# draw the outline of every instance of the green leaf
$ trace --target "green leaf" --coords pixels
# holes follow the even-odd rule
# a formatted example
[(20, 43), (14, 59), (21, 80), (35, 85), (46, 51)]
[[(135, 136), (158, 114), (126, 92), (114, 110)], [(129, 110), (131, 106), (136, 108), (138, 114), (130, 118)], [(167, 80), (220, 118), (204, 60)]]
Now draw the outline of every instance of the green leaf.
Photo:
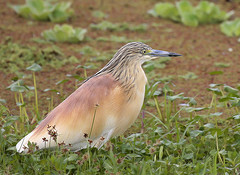
[(208, 88), (208, 90), (213, 92), (217, 95), (221, 95), (222, 94), (221, 90), (220, 90), (217, 88)]
[(191, 2), (185, 1), (181, 1), (176, 3), (177, 9), (181, 17), (181, 19), (182, 23), (188, 26), (190, 26), (194, 27), (198, 26), (198, 19), (194, 12), (194, 8), (193, 7), (190, 3)]
[(240, 18), (236, 18), (235, 20), (231, 21), (227, 21), (221, 24), (220, 27), (221, 30), (225, 35), (230, 36), (240, 36)]
[(195, 131), (191, 131), (190, 134), (191, 137), (196, 137), (204, 132), (200, 130), (193, 130)]
[(208, 73), (211, 75), (219, 75), (223, 74), (223, 71), (213, 71)]
[(133, 31), (146, 31), (147, 29), (147, 24), (134, 25), (130, 25), (127, 23), (114, 23), (107, 21), (103, 21), (97, 24), (91, 24), (90, 27), (95, 30), (102, 30), (107, 31), (105, 30), (114, 31), (122, 31), (126, 30)]
[(76, 169), (76, 166), (72, 164), (68, 165), (67, 164), (66, 169), (70, 170), (75, 169)]
[(93, 11), (92, 14), (92, 16), (98, 18), (103, 19), (101, 18), (106, 18), (107, 16), (104, 12), (97, 10), (98, 11)]
[(38, 0), (26, 0), (26, 4), (22, 5), (11, 5), (10, 7), (17, 13), (21, 16), (32, 19), (36, 20), (45, 21), (49, 20), (53, 22), (61, 22), (65, 21), (70, 17), (73, 15), (73, 10), (70, 8), (71, 4), (70, 2), (66, 2), (52, 3), (50, 1)]
[(29, 67), (25, 68), (28, 70), (32, 71), (37, 72), (42, 70), (42, 67), (38, 64), (35, 63)]
[(23, 86), (24, 85), (24, 81), (22, 80), (18, 80), (14, 82), (5, 89), (10, 89), (14, 86)]
[[(176, 7), (173, 4), (169, 3), (159, 3), (155, 5), (153, 10), (152, 11), (154, 12), (153, 15), (159, 16), (163, 18), (167, 18), (171, 19), (175, 21), (180, 21), (180, 17)], [(151, 14), (151, 11), (150, 12)]]
[(65, 21), (72, 16), (74, 12), (72, 11), (74, 10), (70, 9), (71, 3), (69, 2), (62, 2), (60, 3), (55, 5), (55, 7), (53, 11), (49, 15), (50, 20), (54, 22), (63, 22)]
[(19, 85), (14, 85), (16, 86), (11, 86), (10, 90), (14, 92), (20, 92), (21, 93), (26, 91), (27, 90), (26, 87)]
[(208, 116), (213, 117), (218, 117), (222, 115), (224, 113), (220, 112), (215, 112), (217, 113), (212, 113)]
[(221, 62), (217, 62), (213, 64), (217, 67), (219, 67), (226, 68), (230, 66), (232, 64), (228, 63)]
[(69, 79), (65, 79), (60, 81), (59, 81), (55, 84), (58, 85), (63, 84), (69, 81)]
[(187, 74), (183, 75), (179, 75), (179, 77), (185, 79), (186, 80), (199, 78), (198, 77), (194, 72), (188, 72)]
[(232, 118), (236, 120), (240, 120), (240, 114), (236, 115), (235, 115), (230, 118)]
[(74, 29), (72, 26), (65, 24), (61, 26), (59, 25), (55, 25), (53, 29), (47, 30), (43, 32), (42, 31), (42, 36), (47, 40), (57, 42), (64, 42), (75, 43), (83, 41), (85, 39), (85, 35), (87, 31), (86, 29), (78, 28)]
[(48, 89), (44, 89), (44, 92), (49, 92), (47, 91), (55, 92), (59, 92), (55, 89), (51, 89), (47, 88)]
[(27, 18), (31, 18), (31, 12), (30, 8), (26, 5), (18, 6), (20, 5), (10, 5), (10, 6), (14, 11), (22, 16), (22, 17)]
[(181, 93), (173, 96), (167, 96), (166, 98), (171, 101), (173, 101), (177, 99), (183, 99), (184, 98), (183, 95), (185, 93)]
[(181, 17), (182, 23), (188, 26), (194, 27), (198, 26), (198, 20), (195, 14), (187, 13), (185, 13), (181, 15)]
[(70, 154), (69, 157), (68, 157), (63, 161), (73, 161), (77, 160), (78, 156), (77, 154)]
[(26, 5), (32, 10), (30, 11), (34, 11), (36, 14), (42, 12), (43, 11), (45, 7), (44, 2), (43, 0), (26, 0)]
[(204, 125), (204, 127), (209, 128), (214, 128), (215, 126), (215, 125), (211, 123), (208, 123)]
[(5, 105), (6, 101), (5, 99), (4, 99), (0, 99), (0, 103), (4, 103)]
[(224, 85), (224, 91), (225, 91), (231, 94), (236, 94), (240, 91), (239, 90), (227, 85)]
[(194, 112), (205, 110), (209, 108), (204, 107), (200, 107), (196, 108), (192, 107), (184, 107), (184, 110), (189, 113), (193, 112), (196, 111)]
[(187, 153), (189, 154), (185, 154), (184, 153), (183, 158), (187, 160), (189, 159), (193, 159), (194, 158), (194, 154), (192, 153)]
[(200, 24), (214, 23), (221, 22), (229, 18), (233, 13), (232, 11), (228, 13), (225, 12), (220, 10), (220, 8), (213, 3), (206, 1), (200, 1), (198, 5), (194, 8), (190, 2), (186, 0), (184, 0), (176, 2), (176, 6), (170, 3), (159, 3), (155, 4), (154, 8), (147, 12), (155, 17), (161, 16), (160, 17), (173, 20), (174, 21), (180, 22), (188, 26), (196, 27)]
[(194, 9), (190, 2), (186, 1), (182, 0), (184, 1), (180, 1), (176, 3), (176, 6), (178, 11), (180, 15), (188, 13), (193, 14), (194, 10)]

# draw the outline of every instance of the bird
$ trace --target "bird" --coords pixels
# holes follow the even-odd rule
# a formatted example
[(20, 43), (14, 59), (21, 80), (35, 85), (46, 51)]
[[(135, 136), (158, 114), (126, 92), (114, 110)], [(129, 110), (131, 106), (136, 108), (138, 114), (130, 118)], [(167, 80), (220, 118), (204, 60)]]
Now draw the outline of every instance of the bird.
[(29, 152), (29, 144), (34, 143), (38, 149), (55, 148), (62, 144), (70, 150), (73, 151), (78, 151), (90, 147), (95, 147), (99, 149), (111, 138), (120, 135), (125, 131), (133, 124), (140, 112), (143, 104), (145, 92), (145, 87), (147, 80), (144, 70), (142, 68), (142, 64), (147, 61), (160, 57), (176, 57), (181, 55), (176, 53), (165, 51), (152, 49), (150, 46), (141, 42), (130, 42), (120, 48), (106, 65), (96, 73), (88, 78), (69, 96), (49, 113), (47, 115), (39, 124), (35, 129), (19, 141), (16, 146), (17, 152)]

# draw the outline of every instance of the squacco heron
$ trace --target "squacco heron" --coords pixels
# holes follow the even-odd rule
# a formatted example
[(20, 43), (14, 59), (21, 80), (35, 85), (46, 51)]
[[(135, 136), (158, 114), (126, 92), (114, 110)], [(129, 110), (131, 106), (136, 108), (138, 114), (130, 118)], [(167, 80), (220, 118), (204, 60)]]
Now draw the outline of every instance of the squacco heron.
[(146, 61), (159, 57), (172, 57), (181, 56), (180, 54), (159, 50), (155, 50), (143, 43), (139, 42), (132, 42), (121, 47), (109, 62), (98, 72), (83, 82), (81, 86), (47, 115), (34, 130), (17, 143), (16, 148), (18, 152), (26, 152), (28, 149), (28, 142), (35, 142), (39, 149), (50, 148), (54, 148), (60, 143), (65, 143), (65, 145), (69, 145), (69, 149), (75, 151), (88, 147), (88, 146), (100, 148), (105, 143), (112, 137), (120, 135), (130, 127), (136, 119), (139, 114), (144, 101), (145, 87), (147, 80), (146, 76), (141, 66)]

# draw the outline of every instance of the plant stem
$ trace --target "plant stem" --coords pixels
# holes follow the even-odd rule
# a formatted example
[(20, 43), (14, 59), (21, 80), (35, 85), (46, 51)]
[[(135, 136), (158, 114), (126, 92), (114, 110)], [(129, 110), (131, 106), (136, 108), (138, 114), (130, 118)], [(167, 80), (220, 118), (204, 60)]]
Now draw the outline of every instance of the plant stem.
[(39, 115), (38, 104), (38, 99), (37, 90), (36, 79), (35, 72), (33, 72), (33, 76), (34, 86), (35, 94), (35, 98), (36, 112), (37, 117)]
[(91, 137), (92, 132), (95, 119), (96, 115), (96, 111), (97, 111), (98, 104), (96, 104), (94, 114), (92, 123), (90, 132), (89, 137), (90, 139)]

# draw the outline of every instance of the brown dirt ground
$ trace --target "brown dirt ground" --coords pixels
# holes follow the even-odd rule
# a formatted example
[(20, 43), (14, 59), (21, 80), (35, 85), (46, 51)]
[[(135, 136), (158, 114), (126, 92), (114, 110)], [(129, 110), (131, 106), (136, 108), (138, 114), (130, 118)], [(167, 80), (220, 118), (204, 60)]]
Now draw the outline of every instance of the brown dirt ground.
[[(55, 45), (59, 46), (66, 55), (75, 55), (79, 60), (79, 64), (83, 64), (87, 61), (85, 57), (80, 54), (73, 51), (73, 48), (80, 48), (87, 45), (95, 48), (100, 52), (112, 50), (116, 50), (121, 47), (124, 43), (102, 42), (98, 42), (94, 39), (101, 36), (117, 35), (129, 38), (152, 39), (148, 44), (153, 48), (170, 51), (184, 55), (173, 60), (167, 64), (166, 68), (157, 71), (163, 76), (173, 75), (175, 77), (173, 81), (175, 86), (173, 88), (176, 93), (184, 92), (186, 96), (193, 96), (197, 95), (197, 101), (202, 105), (210, 103), (212, 95), (207, 91), (210, 83), (222, 83), (235, 86), (240, 82), (240, 71), (239, 67), (240, 63), (239, 45), (237, 38), (225, 36), (220, 30), (219, 25), (206, 25), (193, 28), (159, 18), (154, 18), (148, 15), (147, 11), (152, 8), (155, 3), (160, 2), (155, 0), (134, 0), (130, 1), (124, 0), (120, 1), (114, 0), (103, 0), (99, 1), (95, 0), (72, 0), (75, 12), (75, 16), (67, 23), (77, 27), (88, 28), (88, 34), (94, 40), (77, 44), (66, 44), (58, 43)], [(41, 32), (54, 26), (55, 24), (48, 22), (39, 22), (33, 21), (29, 26), (29, 20), (20, 17), (12, 10), (8, 6), (8, 4), (22, 4), (25, 0), (0, 0), (0, 38), (1, 42), (7, 36), (13, 37), (13, 41), (26, 45), (35, 45), (42, 49), (49, 45), (41, 44), (31, 41), (31, 37), (40, 37)], [(126, 31), (120, 32), (98, 31), (90, 30), (89, 24), (100, 22), (100, 20), (91, 16), (93, 10), (101, 10), (110, 16), (106, 20), (113, 22), (127, 22), (135, 24), (147, 23), (149, 27), (147, 32), (132, 32)], [(37, 74), (37, 78), (40, 103), (42, 109), (47, 111), (46, 103), (42, 100), (50, 94), (43, 93), (43, 89), (56, 87), (55, 83), (60, 80), (64, 79), (68, 73), (77, 73), (73, 68), (77, 65), (67, 65), (57, 70), (51, 69), (45, 69)], [(0, 69), (0, 98), (7, 99), (7, 105), (13, 113), (17, 110), (14, 100), (14, 94), (5, 89), (11, 82), (12, 74), (5, 74)], [(236, 10), (235, 17), (240, 17), (240, 3), (227, 2), (223, 0), (214, 0), (224, 11)], [(183, 75), (188, 72), (193, 72), (199, 77), (194, 80), (185, 80), (178, 78), (178, 75)], [(64, 92), (68, 96), (74, 89), (74, 80), (63, 86)], [(226, 62), (232, 65), (227, 68), (219, 68), (214, 66), (214, 62)], [(209, 72), (219, 70), (225, 71), (222, 75), (209, 76)], [(157, 27), (152, 27), (151, 23), (157, 23), (161, 25)], [(98, 70), (88, 70), (88, 75), (92, 74)], [(234, 50), (231, 52), (227, 51), (230, 47)], [(196, 4), (199, 1), (193, 0), (191, 1)], [(60, 101), (59, 99), (55, 101), (56, 105)], [(105, 61), (102, 66), (107, 62)]]

